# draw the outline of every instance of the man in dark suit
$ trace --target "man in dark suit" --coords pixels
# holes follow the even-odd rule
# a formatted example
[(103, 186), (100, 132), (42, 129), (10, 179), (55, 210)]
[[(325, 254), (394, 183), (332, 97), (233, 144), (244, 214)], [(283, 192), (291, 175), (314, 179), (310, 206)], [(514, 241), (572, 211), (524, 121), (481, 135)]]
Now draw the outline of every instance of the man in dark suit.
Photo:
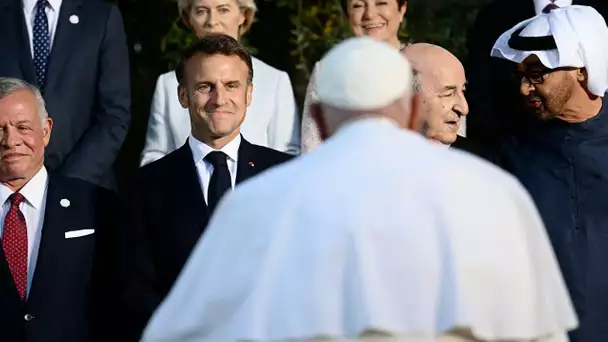
[(124, 249), (126, 288), (124, 295), (130, 330), (134, 340), (138, 339), (153, 312), (168, 293), (205, 228), (222, 195), (238, 184), (273, 166), (289, 160), (291, 155), (249, 143), (240, 133), (240, 127), (246, 115), (246, 109), (251, 101), (253, 72), (251, 58), (245, 48), (229, 36), (219, 34), (204, 37), (186, 50), (176, 70), (179, 86), (179, 99), (182, 106), (189, 110), (192, 130), (189, 139), (182, 147), (157, 161), (141, 168), (127, 191), (130, 216), (123, 228), (127, 237)]
[(109, 188), (115, 187), (112, 166), (125, 138), (130, 118), (129, 112), (130, 102), (128, 51), (121, 16), (117, 7), (102, 0), (4, 0), (0, 6), (0, 32), (4, 32), (0, 44), (0, 76), (13, 77), (25, 80), (41, 89), (47, 105), (47, 109), (56, 124), (52, 140), (45, 152), (45, 165), (49, 170), (63, 175), (82, 179)]
[(115, 252), (106, 245), (116, 238), (106, 229), (115, 227), (110, 221), (115, 214), (110, 207), (116, 202), (109, 191), (85, 181), (49, 174), (44, 166), (44, 150), (50, 139), (52, 123), (46, 112), (42, 96), (36, 88), (21, 80), (9, 78), (0, 78), (0, 239), (2, 247), (0, 251), (0, 339), (4, 342), (79, 342), (116, 340), (108, 335), (116, 296), (113, 273), (115, 260), (109, 253)]
[(519, 85), (521, 80), (514, 77), (516, 70), (514, 64), (504, 60), (490, 57), (490, 51), (499, 36), (520, 22), (547, 11), (556, 6), (561, 7), (571, 5), (585, 5), (593, 7), (606, 19), (608, 12), (608, 2), (603, 0), (494, 0), (481, 9), (475, 23), (470, 32), (467, 43), (469, 52), (468, 59), (465, 65), (468, 78), (468, 98), (471, 112), (467, 119), (467, 137), (484, 146), (498, 152), (503, 141), (514, 132), (522, 128), (526, 119), (522, 99), (519, 93)]

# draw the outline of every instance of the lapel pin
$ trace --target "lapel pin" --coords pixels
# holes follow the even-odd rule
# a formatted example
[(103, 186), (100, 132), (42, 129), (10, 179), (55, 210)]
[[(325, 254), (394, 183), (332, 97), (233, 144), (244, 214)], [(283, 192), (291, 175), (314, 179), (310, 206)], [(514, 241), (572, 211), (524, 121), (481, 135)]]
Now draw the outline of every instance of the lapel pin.
[(65, 198), (60, 200), (60, 205), (65, 208), (69, 207), (70, 205), (70, 201), (67, 199)]
[(254, 167), (256, 165), (252, 162), (250, 162), (247, 164), (251, 167)]
[(69, 18), (70, 23), (74, 24), (78, 24), (79, 22), (79, 17), (76, 15), (71, 15)]

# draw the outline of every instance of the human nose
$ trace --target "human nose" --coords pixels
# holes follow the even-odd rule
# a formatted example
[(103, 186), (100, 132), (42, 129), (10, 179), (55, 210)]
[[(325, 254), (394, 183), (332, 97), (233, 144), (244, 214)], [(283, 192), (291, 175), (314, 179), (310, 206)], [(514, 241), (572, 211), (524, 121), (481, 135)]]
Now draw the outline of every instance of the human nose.
[(521, 81), (520, 82), (520, 93), (525, 96), (527, 96), (531, 93), (534, 88), (533, 84), (525, 77), (522, 77)]
[(213, 93), (212, 100), (213, 104), (217, 107), (220, 107), (225, 104), (227, 96), (226, 95), (225, 90), (221, 87), (216, 87), (215, 91)]
[(22, 140), (19, 133), (18, 133), (16, 129), (11, 127), (6, 127), (8, 128), (3, 129), (1, 133), (2, 137), (1, 140), (2, 146), (3, 146), (8, 149), (12, 149), (21, 144)]
[(365, 9), (363, 17), (365, 19), (371, 19), (375, 17), (377, 13), (376, 5), (374, 4), (368, 4)]
[(455, 106), (455, 111), (459, 113), (462, 116), (467, 116), (469, 112), (469, 108), (468, 103), (465, 96), (464, 97), (464, 93), (461, 93), (457, 102)]
[(217, 25), (218, 21), (218, 16), (216, 12), (212, 9), (207, 12), (207, 16), (206, 25), (208, 27), (213, 27)]

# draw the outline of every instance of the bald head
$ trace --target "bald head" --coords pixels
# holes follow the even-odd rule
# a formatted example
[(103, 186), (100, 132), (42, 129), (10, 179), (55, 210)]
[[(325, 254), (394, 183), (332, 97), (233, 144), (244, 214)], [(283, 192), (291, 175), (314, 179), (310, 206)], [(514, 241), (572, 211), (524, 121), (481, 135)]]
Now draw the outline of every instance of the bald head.
[(421, 102), (421, 118), (425, 123), (424, 134), (430, 139), (435, 140), (447, 145), (452, 144), (456, 139), (462, 117), (468, 115), (468, 106), (464, 94), (466, 79), (463, 66), (455, 56), (445, 49), (436, 45), (425, 43), (418, 43), (407, 46), (402, 53), (407, 57), (414, 71), (414, 91), (420, 94)]

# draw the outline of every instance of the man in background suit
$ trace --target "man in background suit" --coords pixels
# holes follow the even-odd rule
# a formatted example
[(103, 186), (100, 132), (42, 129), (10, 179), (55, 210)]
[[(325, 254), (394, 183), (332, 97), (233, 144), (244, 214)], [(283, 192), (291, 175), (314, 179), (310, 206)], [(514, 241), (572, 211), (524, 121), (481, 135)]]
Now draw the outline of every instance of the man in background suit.
[(238, 184), (273, 166), (289, 160), (291, 155), (249, 143), (240, 133), (240, 128), (251, 100), (253, 72), (251, 57), (245, 48), (232, 38), (222, 34), (213, 34), (203, 38), (185, 50), (176, 70), (180, 104), (188, 109), (192, 128), (190, 137), (182, 147), (164, 157), (141, 168), (126, 192), (130, 215), (123, 228), (126, 235), (124, 250), (126, 288), (123, 296), (131, 338), (137, 341), (151, 315), (169, 291), (187, 260), (188, 256), (203, 232), (211, 215), (223, 194)]
[(4, 342), (65, 342), (112, 341), (116, 340), (108, 335), (115, 296), (112, 273), (114, 260), (107, 254), (114, 251), (105, 244), (114, 239), (107, 229), (115, 227), (109, 220), (116, 214), (108, 207), (116, 202), (109, 191), (85, 181), (49, 174), (44, 166), (44, 150), (49, 142), (53, 123), (47, 114), (42, 96), (34, 86), (18, 79), (0, 78), (0, 239), (2, 248), (0, 252), (0, 339)]
[(0, 32), (4, 33), (0, 43), (0, 76), (20, 78), (38, 86), (44, 96), (49, 114), (54, 120), (55, 128), (52, 140), (46, 151), (45, 164), (49, 170), (111, 188), (115, 186), (112, 166), (125, 138), (130, 118), (129, 59), (122, 19), (117, 6), (101, 0), (4, 0), (0, 6)]
[(523, 125), (522, 121), (526, 119), (522, 114), (525, 110), (518, 90), (521, 79), (516, 79), (514, 75), (516, 71), (514, 64), (507, 61), (490, 56), (491, 49), (500, 35), (522, 21), (547, 11), (556, 6), (561, 7), (572, 5), (585, 5), (593, 7), (606, 19), (608, 12), (608, 2), (600, 0), (494, 0), (480, 10), (475, 23), (470, 32), (467, 44), (469, 53), (468, 60), (465, 64), (468, 77), (468, 97), (471, 113), (467, 119), (467, 137), (485, 146), (497, 150), (506, 137)]

